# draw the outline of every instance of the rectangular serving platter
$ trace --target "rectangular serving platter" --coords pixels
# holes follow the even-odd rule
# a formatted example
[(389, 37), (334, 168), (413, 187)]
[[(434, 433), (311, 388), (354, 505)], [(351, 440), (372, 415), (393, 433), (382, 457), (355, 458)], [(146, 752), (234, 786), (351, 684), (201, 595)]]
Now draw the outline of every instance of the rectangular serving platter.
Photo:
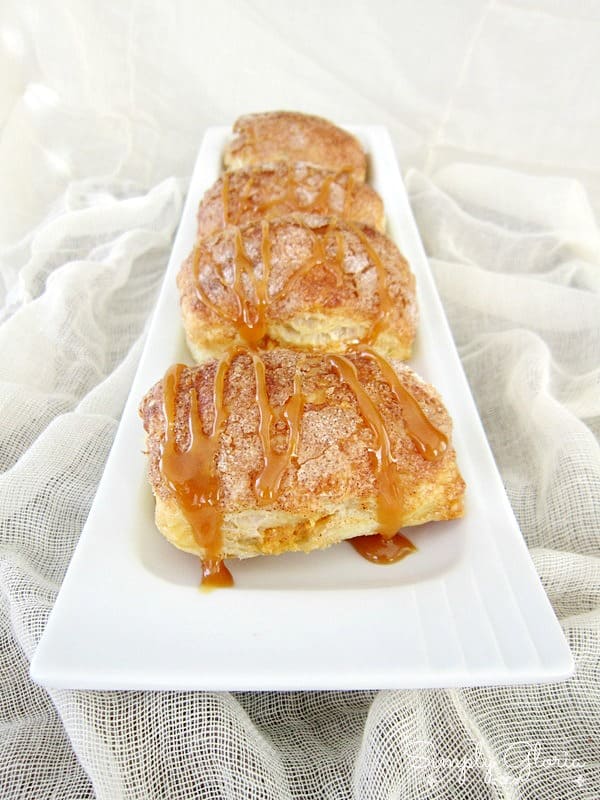
[(175, 278), (195, 239), (197, 203), (222, 170), (222, 152), (231, 132), (227, 127), (208, 128), (200, 148), (183, 213), (139, 366), (93, 506), (31, 665), (32, 679), (48, 687), (85, 689), (273, 690), (446, 687), (547, 682), (565, 679), (573, 673), (572, 655), (534, 568), (510, 506), (467, 383), (422, 246), (388, 132), (381, 126), (352, 126), (369, 156), (369, 181), (384, 200), (389, 231), (416, 274), (420, 320), (412, 367), (439, 390), (454, 421), (454, 440), (459, 465), (468, 486), (465, 518), (408, 530), (419, 551), (395, 565), (377, 566), (361, 559), (346, 542), (321, 552), (255, 558), (229, 564), (235, 579), (235, 589), (200, 592), (198, 560), (170, 546), (157, 531), (153, 519), (154, 504), (146, 477), (143, 428), (136, 411), (141, 398), (173, 362), (193, 363), (183, 336)]

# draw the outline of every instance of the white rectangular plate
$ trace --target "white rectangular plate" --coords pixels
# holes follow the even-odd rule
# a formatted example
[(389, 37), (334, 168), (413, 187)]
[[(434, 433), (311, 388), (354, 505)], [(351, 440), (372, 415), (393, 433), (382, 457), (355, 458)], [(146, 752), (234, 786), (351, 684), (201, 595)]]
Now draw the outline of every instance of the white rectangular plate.
[(53, 687), (93, 689), (209, 689), (213, 690), (391, 688), (439, 687), (557, 681), (573, 674), (571, 653), (535, 571), (505, 493), (468, 386), (428, 266), (387, 131), (378, 125), (350, 128), (362, 141), (370, 159), (370, 181), (384, 200), (390, 234), (410, 262), (417, 279), (420, 325), (413, 367), (439, 389), (454, 420), (454, 440), (459, 464), (468, 487), (466, 515), (463, 520), (430, 524), (409, 532), (419, 551), (393, 566), (376, 566), (360, 558), (346, 542), (319, 553), (256, 558), (230, 564), (236, 583), (234, 590), (199, 592), (199, 561), (167, 544), (153, 523), (153, 501), (146, 476), (142, 426), (136, 412), (140, 399), (174, 361), (192, 363), (183, 338), (175, 279), (180, 265), (194, 244), (198, 200), (221, 172), (223, 148), (231, 130), (219, 127), (207, 130), (196, 164), (182, 218), (144, 350), (113, 447), (88, 520), (30, 668), (35, 681)]

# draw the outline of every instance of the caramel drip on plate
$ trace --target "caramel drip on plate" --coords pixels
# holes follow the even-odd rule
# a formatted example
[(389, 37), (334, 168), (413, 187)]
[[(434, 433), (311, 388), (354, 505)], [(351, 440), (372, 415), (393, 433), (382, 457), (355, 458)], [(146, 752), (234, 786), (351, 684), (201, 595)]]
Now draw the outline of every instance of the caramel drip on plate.
[(374, 351), (368, 348), (362, 348), (359, 356), (372, 359), (378, 366), (386, 382), (390, 387), (401, 408), (401, 412), (406, 425), (408, 434), (419, 453), (428, 461), (434, 461), (440, 458), (447, 448), (447, 437), (430, 422), (416, 399), (402, 384), (394, 370), (388, 362)]
[(193, 531), (194, 537), (205, 554), (203, 564), (203, 585), (225, 585), (231, 578), (221, 559), (221, 529), (223, 514), (220, 505), (220, 482), (216, 467), (217, 450), (226, 418), (224, 403), (224, 380), (233, 354), (219, 363), (215, 376), (213, 420), (209, 433), (205, 435), (199, 412), (197, 389), (192, 387), (189, 393), (189, 407), (184, 423), (188, 431), (188, 444), (185, 450), (178, 449), (176, 438), (176, 404), (178, 387), (184, 366), (177, 364), (169, 368), (163, 380), (163, 413), (166, 424), (160, 459), (160, 470), (167, 486)]
[(355, 537), (348, 541), (362, 557), (376, 564), (389, 564), (396, 563), (417, 550), (415, 545), (406, 537), (401, 533), (397, 533), (390, 538), (386, 538), (379, 534), (368, 535)]
[(300, 432), (300, 426), (305, 400), (301, 390), (300, 375), (296, 374), (294, 380), (294, 393), (289, 397), (279, 418), (285, 420), (288, 431), (287, 445), (282, 451), (276, 452), (273, 448), (271, 440), (271, 425), (278, 421), (268, 398), (266, 382), (265, 366), (259, 356), (253, 355), (256, 384), (256, 399), (259, 411), (259, 433), (263, 448), (264, 468), (255, 481), (255, 494), (261, 504), (270, 503), (277, 499), (280, 493), (281, 481), (286, 470), (296, 455)]
[(201, 563), (201, 590), (210, 590), (218, 588), (225, 588), (232, 587), (234, 583), (233, 577), (222, 559), (203, 559)]

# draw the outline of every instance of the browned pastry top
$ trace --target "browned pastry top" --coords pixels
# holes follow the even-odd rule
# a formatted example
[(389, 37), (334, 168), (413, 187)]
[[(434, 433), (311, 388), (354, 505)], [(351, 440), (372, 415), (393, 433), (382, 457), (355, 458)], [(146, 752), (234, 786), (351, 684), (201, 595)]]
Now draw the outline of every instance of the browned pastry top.
[[(157, 496), (168, 499), (186, 472), (204, 485), (193, 490), (196, 495), (206, 492), (213, 504), (232, 513), (259, 506), (295, 513), (312, 513), (325, 499), (342, 503), (345, 499), (377, 496), (382, 530), (395, 533), (393, 517), (420, 484), (433, 483), (455, 458), (450, 442), (451, 420), (436, 392), (400, 361), (389, 364), (368, 348), (343, 356), (278, 349), (258, 354), (241, 349), (220, 360), (189, 368), (178, 364), (146, 394), (139, 409), (148, 435), (151, 483)], [(447, 490), (448, 518), (453, 505), (459, 504), (463, 486), (461, 479)]]
[[(321, 216), (299, 214), (227, 229), (199, 241), (192, 253), (182, 266), (178, 279), (184, 317), (188, 331), (195, 325), (199, 335), (215, 334), (230, 340), (236, 336), (251, 346), (259, 345), (266, 334), (270, 323), (289, 320), (306, 313), (343, 314), (352, 322), (368, 323), (367, 343), (374, 342), (378, 335), (389, 328), (410, 345), (416, 329), (415, 279), (407, 263), (392, 240), (369, 227)], [(310, 330), (303, 346), (310, 347)]]
[(349, 169), (358, 181), (364, 181), (366, 176), (366, 157), (359, 142), (355, 137), (323, 118), (296, 112), (277, 111), (245, 115), (239, 118), (233, 126), (234, 137), (224, 154), (225, 167), (232, 169), (261, 164), (270, 164), (280, 161), (303, 161), (335, 171)]
[(250, 167), (224, 173), (206, 193), (201, 202), (198, 213), (198, 234), (202, 237), (221, 230), (229, 225), (241, 225), (263, 218), (271, 218), (296, 212), (313, 213), (336, 216), (340, 218), (363, 223), (382, 231), (385, 225), (383, 206), (380, 196), (369, 186), (356, 181), (348, 170), (335, 172), (301, 162), (280, 162), (273, 165)]

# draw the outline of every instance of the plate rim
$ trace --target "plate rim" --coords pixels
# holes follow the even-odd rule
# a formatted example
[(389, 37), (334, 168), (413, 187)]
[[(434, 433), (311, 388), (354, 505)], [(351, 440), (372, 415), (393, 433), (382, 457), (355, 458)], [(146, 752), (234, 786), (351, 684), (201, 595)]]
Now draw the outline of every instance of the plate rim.
[[(388, 130), (382, 125), (345, 126), (378, 148), (378, 156), (392, 170), (388, 177), (398, 190), (397, 205), (390, 209), (386, 200), (386, 218), (393, 221), (391, 236), (397, 243), (396, 216), (400, 207), (407, 216), (398, 223), (419, 261), (418, 290), (420, 298), (426, 297), (426, 307), (441, 328), (463, 404), (460, 416), (468, 411), (488, 474), (493, 476), (494, 490), (508, 525), (508, 539), (517, 556), (518, 586), (506, 580), (533, 644), (537, 641), (531, 629), (531, 613), (526, 619), (518, 602), (524, 591), (535, 599), (536, 613), (544, 616), (552, 646), (541, 654), (536, 643), (538, 663), (503, 669), (468, 668), (464, 654), (458, 653), (445, 671), (432, 668), (428, 671), (407, 670), (398, 672), (391, 666), (366, 674), (356, 670), (342, 674), (322, 669), (311, 678), (302, 672), (295, 675), (289, 671), (275, 679), (272, 673), (263, 677), (246, 670), (240, 670), (236, 680), (217, 671), (199, 678), (196, 672), (182, 672), (173, 682), (167, 675), (161, 683), (160, 673), (144, 675), (130, 669), (94, 676), (93, 669), (77, 667), (77, 647), (57, 659), (53, 639), (64, 635), (64, 620), (69, 618), (67, 604), (72, 595), (81, 561), (101, 545), (97, 537), (92, 541), (92, 522), (97, 515), (116, 452), (125, 445), (131, 414), (148, 385), (144, 373), (149, 354), (161, 326), (160, 313), (166, 295), (176, 290), (167, 284), (180, 264), (173, 261), (195, 219), (198, 192), (208, 187), (201, 177), (206, 153), (232, 131), (230, 126), (211, 126), (206, 129), (196, 160), (178, 228), (147, 330), (147, 335), (112, 447), (87, 520), (72, 557), (44, 631), (30, 664), (30, 675), (36, 683), (55, 688), (100, 689), (199, 689), (215, 690), (427, 688), (552, 682), (566, 679), (574, 673), (574, 661), (563, 632), (546, 595), (514, 516), (463, 369), (412, 212)], [(396, 593), (399, 598), (413, 597), (416, 613), (422, 613), (414, 598), (420, 584), (349, 590), (364, 602), (364, 592)], [(442, 598), (447, 596), (447, 572), (439, 578), (431, 578)], [(496, 543), (496, 553), (506, 572), (506, 542)], [(461, 564), (456, 562), (454, 572), (460, 576)], [(243, 595), (250, 590), (240, 589), (232, 594)], [(62, 623), (63, 633), (55, 633), (58, 623)], [(318, 590), (310, 589), (312, 598), (317, 599)], [(326, 589), (330, 598), (335, 589)], [(453, 408), (451, 414), (456, 423), (456, 414)], [(451, 618), (452, 609), (446, 598)]]

